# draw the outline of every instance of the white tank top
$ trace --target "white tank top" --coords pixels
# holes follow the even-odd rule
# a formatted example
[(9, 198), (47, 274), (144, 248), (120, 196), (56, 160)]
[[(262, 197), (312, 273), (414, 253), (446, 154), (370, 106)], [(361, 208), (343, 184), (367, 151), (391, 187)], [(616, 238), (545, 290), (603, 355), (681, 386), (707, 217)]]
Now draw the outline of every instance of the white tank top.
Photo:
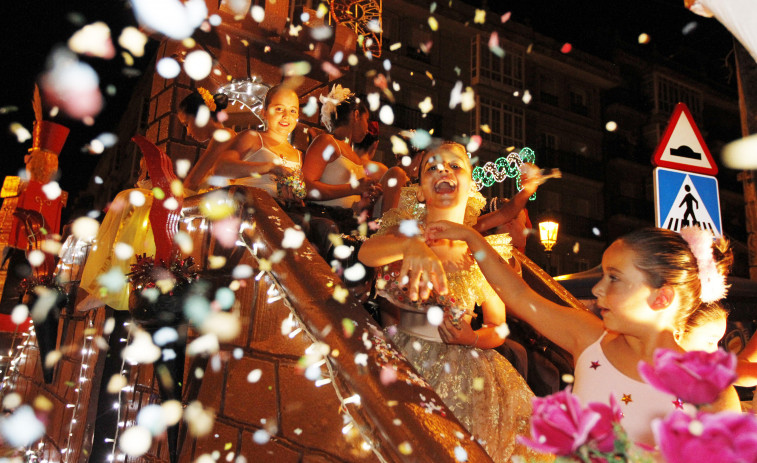
[[(320, 179), (320, 182), (331, 185), (337, 185), (350, 183), (350, 179), (354, 176), (354, 178), (360, 180), (366, 176), (364, 166), (349, 159), (342, 154), (340, 145), (335, 141), (339, 153), (339, 157), (326, 165)], [(312, 201), (315, 203), (328, 206), (334, 206), (346, 208), (351, 208), (354, 203), (360, 201), (362, 195), (350, 195), (344, 197), (320, 201)]]

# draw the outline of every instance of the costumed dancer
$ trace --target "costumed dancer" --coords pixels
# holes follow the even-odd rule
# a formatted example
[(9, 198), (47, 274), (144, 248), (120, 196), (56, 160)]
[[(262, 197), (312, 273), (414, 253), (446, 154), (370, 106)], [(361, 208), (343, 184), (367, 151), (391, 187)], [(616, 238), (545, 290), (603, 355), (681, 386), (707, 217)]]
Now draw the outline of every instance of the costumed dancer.
[(312, 141), (305, 154), (303, 165), (303, 173), (312, 209), (321, 211), (325, 216), (330, 217), (338, 224), (342, 233), (348, 234), (358, 226), (354, 216), (367, 209), (369, 212), (380, 195), (380, 186), (366, 174), (366, 166), (350, 145), (362, 141), (368, 132), (369, 114), (367, 106), (348, 89), (336, 84), (326, 96), (321, 96), (321, 121), (328, 133), (319, 135)]
[[(607, 403), (611, 394), (620, 404), (624, 417), (621, 422), (632, 442), (654, 446), (651, 420), (664, 417), (679, 404), (673, 395), (664, 393), (644, 382), (637, 368), (640, 360), (652, 364), (655, 350), (661, 348), (682, 352), (675, 338), (675, 332), (683, 328), (690, 314), (702, 304), (716, 301), (726, 296), (725, 277), (733, 257), (723, 238), (713, 242), (712, 234), (698, 229), (686, 229), (680, 234), (665, 229), (649, 228), (633, 232), (615, 241), (605, 252), (602, 259), (603, 278), (592, 289), (602, 316), (601, 320), (589, 312), (561, 306), (544, 298), (531, 289), (500, 257), (479, 233), (470, 228), (449, 222), (429, 224), (428, 236), (432, 238), (458, 240), (468, 243), (484, 274), (513, 314), (526, 322), (572, 355), (575, 360), (575, 380), (573, 391), (584, 403), (595, 402)], [(712, 410), (741, 410), (733, 387), (724, 391)]]
[[(426, 224), (443, 219), (473, 225), (485, 202), (483, 196), (473, 190), (471, 165), (464, 147), (456, 143), (445, 143), (424, 155), (421, 163), (420, 184), (403, 190), (399, 206), (384, 215), (380, 230), (363, 244), (359, 252), (360, 261), (369, 266), (378, 267), (377, 292), (398, 310), (398, 326), (386, 328), (394, 342), (418, 371), (432, 386), (455, 416), (480, 442), (495, 461), (505, 462), (515, 455), (523, 456), (527, 462), (552, 457), (537, 454), (516, 441), (516, 435), (528, 435), (532, 393), (523, 379), (505, 359), (493, 349), (503, 343), (504, 337), (497, 332), (505, 322), (505, 306), (484, 278), (465, 244), (446, 240), (428, 242), (422, 237)], [(497, 256), (510, 257), (510, 236), (493, 235), (486, 238), (496, 249)], [(481, 304), (483, 311), (483, 327), (475, 331), (469, 326), (475, 304)], [(414, 283), (407, 292), (404, 287), (409, 282)], [(439, 323), (429, 322), (436, 317)]]

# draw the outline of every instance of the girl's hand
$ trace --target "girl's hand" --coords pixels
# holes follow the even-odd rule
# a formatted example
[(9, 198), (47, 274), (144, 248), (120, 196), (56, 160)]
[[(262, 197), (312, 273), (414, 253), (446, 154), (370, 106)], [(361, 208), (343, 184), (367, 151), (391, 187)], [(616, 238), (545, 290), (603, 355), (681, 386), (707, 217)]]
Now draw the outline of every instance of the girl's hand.
[(426, 238), (430, 241), (445, 239), (451, 240), (468, 241), (471, 233), (475, 233), (475, 231), (471, 228), (462, 224), (448, 221), (438, 221), (427, 224), (426, 231)]
[(413, 238), (404, 246), (402, 266), (399, 275), (399, 281), (408, 288), (408, 295), (412, 301), (416, 301), (420, 295), (421, 300), (427, 300), (433, 287), (441, 295), (447, 294), (448, 290), (446, 276), (442, 263), (433, 251), (420, 238)]
[(358, 179), (358, 185), (353, 189), (356, 194), (360, 194), (362, 195), (367, 192), (375, 185), (375, 181), (368, 176)]
[(281, 177), (287, 177), (293, 175), (293, 171), (285, 166), (278, 164), (272, 162), (270, 168), (266, 173)]
[(449, 316), (445, 315), (444, 321), (438, 328), (441, 337), (444, 342), (448, 344), (456, 344), (476, 347), (474, 345), (477, 341), (477, 336), (475, 332), (468, 321), (461, 320), (456, 327)]

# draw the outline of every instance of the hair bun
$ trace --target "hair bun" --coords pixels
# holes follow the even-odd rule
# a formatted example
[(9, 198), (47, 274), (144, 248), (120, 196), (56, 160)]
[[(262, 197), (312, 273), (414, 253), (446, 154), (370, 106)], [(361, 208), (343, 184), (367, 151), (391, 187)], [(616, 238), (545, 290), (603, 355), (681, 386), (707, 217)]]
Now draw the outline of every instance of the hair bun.
[(229, 103), (229, 99), (227, 95), (223, 93), (218, 93), (213, 95), (213, 99), (216, 104), (216, 112), (223, 110), (227, 108)]

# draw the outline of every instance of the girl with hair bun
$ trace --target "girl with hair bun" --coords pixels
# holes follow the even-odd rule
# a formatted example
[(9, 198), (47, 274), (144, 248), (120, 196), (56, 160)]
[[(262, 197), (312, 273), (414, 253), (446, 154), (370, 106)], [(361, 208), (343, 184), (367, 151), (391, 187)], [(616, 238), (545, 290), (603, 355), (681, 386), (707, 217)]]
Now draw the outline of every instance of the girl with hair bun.
[(328, 133), (319, 135), (312, 141), (305, 154), (303, 165), (303, 172), (309, 198), (314, 209), (321, 209), (324, 214), (332, 216), (340, 225), (342, 231), (348, 233), (356, 224), (353, 216), (371, 207), (380, 194), (380, 185), (366, 174), (366, 167), (360, 157), (354, 150), (351, 144), (360, 142), (368, 135), (369, 121), (369, 112), (365, 103), (348, 89), (336, 84), (326, 96), (321, 96), (321, 121)]
[[(662, 392), (644, 382), (636, 367), (641, 360), (653, 365), (654, 351), (659, 348), (683, 351), (676, 341), (675, 333), (683, 329), (691, 314), (703, 303), (712, 303), (726, 296), (725, 277), (732, 261), (732, 255), (724, 239), (714, 239), (709, 232), (698, 229), (685, 230), (680, 234), (661, 228), (646, 228), (631, 233), (613, 242), (603, 255), (602, 262), (603, 277), (592, 289), (603, 319), (596, 318), (592, 313), (555, 304), (533, 291), (506, 262), (502, 261), (480, 234), (471, 228), (448, 222), (429, 224), (427, 239), (448, 239), (466, 242), (487, 279), (514, 315), (527, 323), (574, 356), (575, 365), (573, 393), (585, 404), (592, 402), (607, 403), (610, 394), (620, 403), (624, 417), (621, 423), (633, 442), (654, 445), (651, 421), (663, 417), (676, 408), (676, 397)], [(712, 409), (740, 411), (740, 407), (735, 390), (731, 387), (722, 394)]]

